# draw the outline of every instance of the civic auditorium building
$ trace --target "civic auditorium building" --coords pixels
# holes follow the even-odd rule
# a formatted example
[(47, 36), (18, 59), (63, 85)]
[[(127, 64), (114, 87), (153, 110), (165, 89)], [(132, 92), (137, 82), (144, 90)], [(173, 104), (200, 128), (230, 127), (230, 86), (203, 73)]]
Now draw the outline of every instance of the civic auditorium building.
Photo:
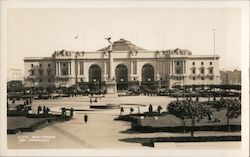
[[(133, 82), (145, 85), (159, 84), (163, 87), (168, 88), (177, 85), (216, 84), (220, 84), (219, 61), (219, 55), (192, 55), (192, 52), (186, 49), (181, 49), (177, 48), (172, 50), (156, 51), (150, 51), (139, 47), (124, 39), (121, 39), (104, 48), (94, 52), (76, 51), (71, 51), (63, 50), (54, 52), (51, 57), (45, 57), (41, 58), (29, 57), (24, 57), (24, 81), (26, 86), (48, 86), (52, 85), (59, 86), (70, 86), (82, 82), (102, 86), (111, 78), (117, 83), (117, 89), (128, 89)], [(113, 51), (109, 51), (111, 47)]]

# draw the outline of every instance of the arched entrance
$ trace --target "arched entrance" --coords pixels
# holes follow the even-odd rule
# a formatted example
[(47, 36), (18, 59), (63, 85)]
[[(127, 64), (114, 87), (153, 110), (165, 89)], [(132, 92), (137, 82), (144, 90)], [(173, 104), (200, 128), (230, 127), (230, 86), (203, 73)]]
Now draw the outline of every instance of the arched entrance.
[(145, 64), (142, 68), (142, 84), (145, 85), (149, 86), (153, 84), (154, 82), (154, 70), (153, 66), (149, 64)]
[(128, 88), (128, 70), (126, 66), (121, 64), (120, 64), (116, 67), (115, 72), (115, 76), (117, 84), (117, 89), (120, 90), (127, 90)]
[(95, 91), (100, 89), (101, 75), (101, 68), (97, 65), (91, 65), (91, 67), (89, 69), (89, 87), (91, 91)]

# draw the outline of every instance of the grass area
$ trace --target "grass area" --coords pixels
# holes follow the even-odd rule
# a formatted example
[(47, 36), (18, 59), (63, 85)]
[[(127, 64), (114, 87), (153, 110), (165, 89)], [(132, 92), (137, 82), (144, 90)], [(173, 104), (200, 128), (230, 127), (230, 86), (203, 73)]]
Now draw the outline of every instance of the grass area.
[(49, 119), (47, 118), (35, 118), (19, 117), (7, 117), (7, 129), (11, 129), (20, 128), (29, 127), (35, 124), (44, 120)]
[[(138, 117), (138, 125), (144, 126), (159, 127), (171, 127), (181, 126), (183, 125), (183, 121), (175, 116), (170, 114), (167, 114), (163, 116), (154, 116), (146, 117), (142, 118)], [(226, 111), (222, 110), (224, 111), (218, 111), (214, 112), (212, 119), (213, 120), (209, 120), (207, 116), (203, 119), (195, 122), (195, 126), (202, 126), (207, 125), (205, 126), (222, 125), (226, 125), (227, 123)], [(239, 116), (238, 118), (234, 119), (230, 119), (230, 124), (233, 125), (241, 125), (241, 117)], [(185, 121), (185, 125), (187, 126), (191, 126), (191, 119), (186, 119)], [(220, 119), (220, 121), (215, 121), (216, 119)]]
[[(142, 126), (161, 127), (174, 127), (181, 126), (183, 125), (183, 121), (179, 118), (173, 115), (166, 112), (160, 113), (155, 112), (151, 113), (145, 112), (147, 113), (142, 114), (138, 114), (124, 115), (117, 118), (117, 120), (121, 120), (130, 121), (131, 119), (138, 122), (138, 125)], [(204, 125), (208, 126), (219, 125), (226, 125), (227, 123), (226, 111), (222, 110), (223, 111), (215, 111), (212, 117), (212, 120), (209, 120), (207, 116), (203, 119), (195, 122), (196, 127), (197, 126), (202, 126)], [(234, 119), (230, 119), (230, 124), (233, 125), (241, 125), (241, 116), (238, 116), (240, 117)], [(191, 126), (191, 119), (186, 119), (185, 121), (185, 125), (187, 126)], [(215, 121), (216, 119), (220, 119), (220, 121)]]
[[(185, 128), (183, 125), (183, 120), (180, 119), (173, 115), (166, 112), (160, 113), (154, 112), (150, 113), (146, 112), (142, 114), (135, 114), (119, 116), (116, 120), (120, 120), (133, 122), (132, 123), (132, 127), (131, 131), (142, 132), (146, 133), (153, 132), (183, 132), (184, 128), (187, 131), (191, 131), (192, 129), (198, 131), (226, 131), (228, 130), (226, 113), (225, 109), (221, 111), (215, 111), (213, 115), (211, 120), (209, 120), (207, 116), (203, 119), (198, 121), (196, 119), (195, 124), (193, 128), (191, 122), (192, 124), (191, 119), (186, 119), (185, 122)], [(230, 125), (231, 131), (240, 131), (241, 129), (241, 117), (239, 117), (234, 119), (230, 119)], [(217, 120), (220, 119), (220, 121)]]
[(46, 124), (53, 121), (67, 121), (71, 119), (71, 117), (70, 116), (52, 115), (53, 114), (45, 115), (29, 114), (25, 116), (8, 116), (7, 119), (7, 133), (10, 134), (14, 134), (20, 132), (29, 132), (37, 130), (39, 128), (45, 124)]

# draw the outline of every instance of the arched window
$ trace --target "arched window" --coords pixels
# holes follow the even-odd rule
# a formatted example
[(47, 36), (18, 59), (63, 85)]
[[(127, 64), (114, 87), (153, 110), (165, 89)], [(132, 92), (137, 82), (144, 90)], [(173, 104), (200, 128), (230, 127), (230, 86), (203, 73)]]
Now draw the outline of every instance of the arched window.
[(154, 70), (153, 66), (149, 64), (145, 64), (142, 68), (142, 81), (145, 82), (150, 82), (154, 81)]
[(116, 83), (117, 82), (122, 82), (120, 83), (124, 82), (127, 82), (128, 80), (128, 70), (126, 66), (121, 64), (117, 66), (115, 70)]
[(100, 82), (101, 80), (101, 68), (97, 65), (92, 65), (89, 69), (89, 82)]

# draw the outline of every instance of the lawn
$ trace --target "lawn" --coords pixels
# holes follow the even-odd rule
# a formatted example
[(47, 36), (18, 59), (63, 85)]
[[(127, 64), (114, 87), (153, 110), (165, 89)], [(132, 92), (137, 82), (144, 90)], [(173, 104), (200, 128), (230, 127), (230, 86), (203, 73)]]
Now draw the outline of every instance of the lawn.
[[(164, 116), (142, 117), (138, 117), (138, 122), (141, 126), (160, 127), (176, 127), (181, 126), (183, 125), (183, 121), (175, 116), (171, 114), (168, 114)], [(223, 111), (216, 112), (216, 111), (213, 113), (212, 120), (208, 120), (208, 116), (203, 119), (195, 122), (195, 126), (207, 126), (220, 125), (224, 125), (228, 124), (226, 122), (227, 118), (226, 115), (226, 111), (223, 110)], [(241, 117), (239, 116), (238, 118), (234, 119), (230, 119), (230, 125), (241, 125)], [(191, 119), (186, 119), (185, 122), (186, 126), (191, 126)], [(217, 118), (218, 119), (220, 119), (220, 122), (213, 121)]]

